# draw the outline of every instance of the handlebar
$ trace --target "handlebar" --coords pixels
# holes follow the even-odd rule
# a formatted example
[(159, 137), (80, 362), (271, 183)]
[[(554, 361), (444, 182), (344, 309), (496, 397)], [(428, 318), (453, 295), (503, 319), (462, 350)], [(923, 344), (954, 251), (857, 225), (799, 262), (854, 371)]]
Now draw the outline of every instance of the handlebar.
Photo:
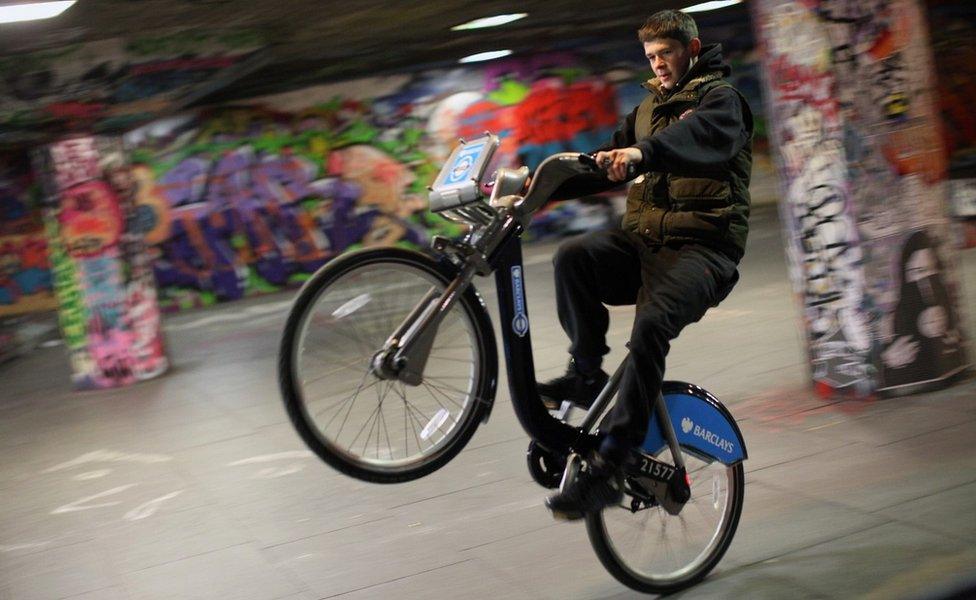
[[(576, 153), (564, 152), (552, 155), (543, 161), (536, 170), (530, 186), (523, 199), (515, 204), (519, 214), (523, 218), (532, 214), (548, 201), (556, 190), (573, 176), (602, 172), (606, 172), (606, 168), (598, 164), (594, 155), (585, 153)], [(628, 166), (628, 176), (633, 176), (637, 168), (632, 164)]]

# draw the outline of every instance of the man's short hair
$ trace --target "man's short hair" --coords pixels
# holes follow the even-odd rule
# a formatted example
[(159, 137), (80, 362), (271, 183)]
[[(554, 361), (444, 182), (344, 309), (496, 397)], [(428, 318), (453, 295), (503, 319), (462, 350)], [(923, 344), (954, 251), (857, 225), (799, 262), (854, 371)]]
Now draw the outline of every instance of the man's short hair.
[(687, 14), (680, 11), (668, 9), (660, 11), (649, 17), (642, 28), (638, 32), (638, 36), (641, 42), (646, 43), (657, 39), (666, 38), (675, 39), (685, 46), (689, 44), (691, 40), (698, 37), (698, 28), (693, 18)]

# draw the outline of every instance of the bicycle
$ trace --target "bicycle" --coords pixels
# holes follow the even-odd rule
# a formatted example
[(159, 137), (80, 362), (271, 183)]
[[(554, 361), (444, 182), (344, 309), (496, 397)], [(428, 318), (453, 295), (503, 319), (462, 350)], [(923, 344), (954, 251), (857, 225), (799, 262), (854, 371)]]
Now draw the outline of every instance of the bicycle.
[[(457, 146), (430, 189), (430, 210), (469, 227), (462, 240), (434, 237), (431, 254), (400, 248), (375, 248), (349, 253), (323, 266), (301, 289), (288, 317), (279, 353), (279, 383), (290, 419), (305, 443), (325, 462), (345, 474), (370, 482), (393, 483), (418, 479), (444, 466), (463, 449), (479, 425), (490, 417), (497, 386), (498, 362), (494, 333), (486, 305), (472, 284), (475, 275), (495, 275), (511, 399), (519, 421), (532, 440), (526, 453), (530, 475), (547, 489), (567, 485), (585, 466), (585, 456), (599, 446), (601, 421), (616, 391), (626, 360), (618, 367), (578, 427), (568, 424), (565, 409), (550, 414), (537, 393), (522, 267), (521, 233), (534, 214), (567, 179), (599, 170), (592, 156), (574, 153), (554, 153), (538, 167), (526, 192), (529, 169), (498, 168), (489, 196), (481, 182), (500, 140), (488, 134)], [(646, 440), (625, 464), (625, 495), (621, 506), (586, 515), (587, 534), (601, 563), (620, 582), (641, 592), (670, 593), (697, 583), (719, 563), (734, 535), (743, 505), (745, 445), (735, 420), (718, 399), (697, 385), (667, 380), (655, 404)]]

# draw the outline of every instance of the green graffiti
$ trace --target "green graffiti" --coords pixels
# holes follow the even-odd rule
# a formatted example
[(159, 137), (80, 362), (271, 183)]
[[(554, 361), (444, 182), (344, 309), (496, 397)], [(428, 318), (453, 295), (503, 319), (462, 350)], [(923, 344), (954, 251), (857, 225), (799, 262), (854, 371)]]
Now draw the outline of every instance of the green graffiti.
[(60, 237), (60, 229), (55, 212), (49, 210), (45, 217), (45, 230), (48, 240), (49, 258), (55, 290), (59, 303), (59, 321), (66, 345), (69, 350), (77, 350), (87, 348), (87, 332), (88, 312), (82, 298), (73, 261), (66, 253)]
[(246, 295), (275, 292), (280, 290), (281, 288), (272, 284), (256, 273), (254, 269), (249, 267), (248, 270), (247, 282), (245, 287)]
[(196, 295), (187, 294), (187, 295), (179, 297), (176, 301), (178, 306), (180, 310), (184, 310), (196, 307)]
[(427, 192), (427, 186), (432, 182), (439, 171), (440, 167), (427, 160), (415, 165), (414, 171), (416, 175), (416, 179), (410, 184), (409, 192), (414, 194), (425, 195)]
[(370, 144), (378, 137), (380, 133), (378, 129), (362, 121), (356, 121), (347, 129), (341, 133), (340, 140), (340, 145)]
[(590, 75), (590, 70), (580, 67), (558, 67), (550, 70), (554, 75), (559, 77), (567, 84), (571, 84), (578, 80)]
[(248, 242), (247, 237), (243, 234), (238, 233), (231, 236), (230, 240), (230, 244), (232, 248), (239, 250), (248, 247)]
[(520, 103), (530, 94), (530, 87), (527, 85), (516, 80), (506, 79), (499, 83), (498, 87), (488, 95), (488, 98), (495, 103), (505, 106), (512, 106)]

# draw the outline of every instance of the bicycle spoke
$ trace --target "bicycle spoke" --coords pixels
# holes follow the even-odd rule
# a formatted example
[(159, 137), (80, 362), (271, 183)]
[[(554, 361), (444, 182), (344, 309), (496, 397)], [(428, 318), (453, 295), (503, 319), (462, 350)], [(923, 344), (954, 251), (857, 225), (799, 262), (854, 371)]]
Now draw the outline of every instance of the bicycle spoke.
[(306, 385), (310, 383), (315, 383), (327, 377), (348, 369), (364, 359), (371, 358), (372, 354), (368, 355), (364, 355), (355, 359), (348, 363), (322, 375), (312, 379), (305, 381)]
[[(466, 395), (469, 393), (468, 390), (463, 390), (452, 385), (441, 382), (438, 378), (425, 377), (425, 384), (430, 381), (432, 381), (437, 384), (438, 389), (443, 388), (453, 391), (459, 394)], [(441, 393), (445, 393), (442, 390)]]
[[(373, 421), (374, 416), (378, 413), (379, 405), (377, 405), (377, 408), (372, 411), (366, 421), (353, 439), (349, 446), (351, 449), (355, 444), (357, 440), (358, 442), (359, 437), (366, 428), (369, 423)], [(372, 428), (370, 428), (370, 432), (372, 432)], [(367, 435), (367, 443), (369, 437)], [(365, 451), (365, 444), (364, 446), (364, 453)]]
[[(360, 388), (355, 394), (351, 402), (341, 425), (336, 435), (337, 440), (341, 435), (341, 433), (349, 417), (357, 399), (363, 388)], [(363, 380), (367, 377), (368, 373), (364, 375)]]
[(437, 397), (437, 395), (433, 392), (436, 392), (459, 408), (463, 408), (463, 406), (452, 399), (449, 395), (442, 391), (430, 385), (425, 381), (421, 384), (431, 392), (431, 396), (438, 404), (443, 409), (447, 410)]
[[(382, 411), (382, 405), (380, 410), (381, 419), (387, 443), (388, 450), (391, 460), (393, 457), (393, 448), (389, 433), (389, 429), (386, 423), (385, 417)], [(392, 388), (394, 384), (392, 381), (389, 386)], [(379, 458), (379, 456), (376, 457)]]
[(455, 358), (456, 357), (449, 357), (438, 355), (432, 354), (429, 355), (430, 358), (436, 358), (437, 360), (441, 360), (453, 362), (458, 362), (466, 364), (474, 364), (474, 361)]
[[(413, 418), (413, 414), (410, 412), (409, 403), (406, 398), (405, 389), (405, 384), (400, 383), (401, 388), (398, 392), (403, 404), (405, 417), (405, 425), (409, 417), (412, 426), (414, 423)], [(417, 444), (418, 452), (422, 452), (422, 445), (416, 428), (412, 427), (411, 429)]]
[[(364, 386), (361, 383), (352, 394), (344, 399), (318, 411), (314, 416), (319, 417), (326, 412), (349, 401), (363, 391), (377, 384), (381, 380), (376, 380), (373, 382)], [(326, 427), (329, 425), (332, 421), (330, 420)]]

